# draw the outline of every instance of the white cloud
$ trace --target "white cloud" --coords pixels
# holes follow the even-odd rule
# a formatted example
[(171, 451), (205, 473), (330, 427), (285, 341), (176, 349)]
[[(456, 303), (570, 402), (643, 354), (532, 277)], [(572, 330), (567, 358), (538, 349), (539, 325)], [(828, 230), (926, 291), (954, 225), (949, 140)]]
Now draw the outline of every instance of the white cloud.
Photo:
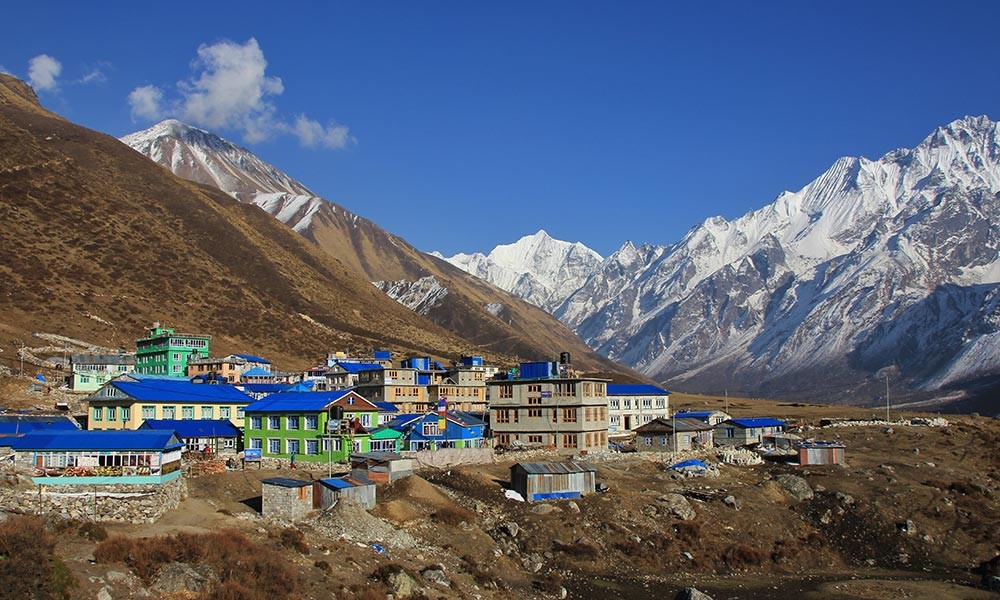
[(62, 66), (60, 62), (54, 58), (44, 54), (41, 54), (29, 60), (29, 73), (28, 75), (30, 82), (35, 89), (41, 91), (53, 91), (57, 89), (57, 84), (56, 79), (60, 74), (62, 70)]
[(78, 80), (78, 83), (84, 84), (99, 83), (105, 83), (108, 79), (106, 75), (99, 67), (93, 69)]
[(157, 120), (165, 116), (165, 112), (162, 108), (163, 93), (156, 86), (150, 85), (135, 88), (128, 96), (132, 119), (145, 118), (153, 120)]
[(7, 69), (7, 68), (2, 65), (0, 65), (0, 73), (8, 75), (13, 75), (13, 73)]
[(348, 127), (332, 123), (325, 127), (317, 121), (310, 119), (304, 115), (299, 115), (290, 129), (298, 138), (301, 144), (308, 147), (322, 146), (333, 149), (342, 149), (349, 143), (354, 141), (350, 135)]
[(263, 141), (279, 134), (295, 135), (302, 145), (310, 147), (342, 148), (354, 141), (347, 127), (334, 123), (324, 126), (319, 122), (301, 114), (290, 123), (279, 116), (274, 100), (285, 91), (281, 78), (266, 74), (268, 64), (256, 39), (250, 38), (245, 44), (223, 41), (209, 45), (202, 44), (197, 51), (197, 59), (191, 64), (195, 74), (188, 80), (177, 83), (177, 97), (168, 103), (172, 110), (164, 110), (164, 94), (153, 85), (137, 88), (128, 96), (133, 118), (138, 116), (158, 119), (169, 114), (204, 127), (217, 130), (224, 129), (240, 131), (245, 141), (252, 143)]

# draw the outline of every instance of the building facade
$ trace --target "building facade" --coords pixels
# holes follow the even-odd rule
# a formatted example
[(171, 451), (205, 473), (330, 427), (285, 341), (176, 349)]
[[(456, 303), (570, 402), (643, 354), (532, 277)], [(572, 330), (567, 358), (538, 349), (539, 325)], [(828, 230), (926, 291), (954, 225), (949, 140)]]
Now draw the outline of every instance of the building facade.
[(656, 419), (669, 417), (669, 392), (653, 385), (639, 384), (609, 384), (607, 386), (609, 420), (608, 429), (610, 434), (628, 433), (643, 425)]
[(176, 333), (173, 328), (162, 327), (156, 322), (147, 332), (147, 336), (136, 341), (136, 356), (135, 371), (141, 374), (163, 375), (181, 378), (185, 376), (188, 360), (209, 357), (211, 335)]
[(75, 354), (71, 354), (69, 366), (70, 372), (68, 379), (70, 389), (79, 392), (93, 392), (112, 379), (120, 375), (134, 371), (136, 358), (134, 354), (129, 353), (103, 354)]
[(608, 449), (608, 411), (607, 380), (562, 376), (562, 372), (552, 369), (550, 374), (522, 365), (520, 372), (543, 377), (487, 381), (490, 424), (497, 446), (531, 446), (558, 449), (590, 451)]

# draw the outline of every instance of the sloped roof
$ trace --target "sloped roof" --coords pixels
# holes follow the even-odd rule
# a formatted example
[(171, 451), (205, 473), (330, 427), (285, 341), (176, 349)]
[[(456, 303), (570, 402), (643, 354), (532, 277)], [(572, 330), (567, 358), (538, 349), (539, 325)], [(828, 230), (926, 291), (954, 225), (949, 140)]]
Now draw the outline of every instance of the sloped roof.
[(339, 366), (349, 373), (355, 374), (361, 371), (380, 370), (384, 369), (381, 365), (370, 363), (339, 362), (338, 362), (333, 366)]
[(240, 437), (241, 431), (227, 419), (208, 420), (147, 419), (140, 427), (140, 429), (175, 431), (180, 438)]
[(669, 395), (669, 391), (665, 390), (654, 385), (644, 384), (609, 384), (607, 386), (607, 396), (613, 396), (636, 395)]
[(21, 437), (11, 439), (10, 444), (14, 450), (131, 450), (140, 451), (144, 450), (165, 451), (184, 446), (171, 431), (142, 430), (144, 431), (75, 431), (55, 432), (33, 431)]
[(143, 379), (134, 382), (119, 380), (114, 380), (110, 384), (125, 394), (140, 401), (232, 402), (246, 402), (250, 400), (249, 396), (232, 385), (214, 385), (196, 384), (184, 379)]
[(398, 430), (406, 429), (407, 428), (414, 423), (424, 418), (426, 414), (414, 414), (398, 414), (393, 420), (386, 424), (387, 427)]
[(657, 418), (635, 429), (636, 434), (672, 433), (675, 429), (679, 432), (692, 431), (705, 431), (714, 429), (713, 427), (699, 420), (691, 418)]
[(134, 353), (117, 353), (99, 354), (73, 353), (71, 356), (71, 363), (75, 365), (86, 364), (115, 365), (135, 365), (135, 357)]
[(586, 472), (595, 472), (595, 468), (585, 463), (573, 461), (568, 461), (564, 462), (548, 462), (526, 463), (517, 463), (511, 467), (511, 470), (520, 469), (530, 474), (566, 474)]
[(253, 355), (235, 353), (230, 356), (242, 358), (247, 361), (265, 364), (272, 364), (271, 361), (261, 357)]
[(755, 418), (749, 418), (731, 419), (723, 423), (731, 423), (744, 428), (778, 427), (786, 427), (786, 422), (770, 417), (759, 417)]
[(279, 383), (241, 383), (237, 384), (249, 393), (266, 393), (270, 394), (287, 391), (295, 384)]
[(254, 367), (241, 374), (241, 377), (276, 377), (273, 373), (267, 371), (260, 367)]
[(276, 477), (272, 478), (261, 479), (261, 484), (266, 484), (275, 485), (280, 487), (293, 488), (297, 488), (312, 485), (311, 481), (282, 477)]
[[(309, 392), (286, 391), (271, 394), (262, 399), (252, 403), (245, 408), (245, 412), (312, 412), (325, 410), (352, 393), (355, 397), (362, 398), (351, 390), (335, 390), (337, 391)], [(371, 404), (366, 399), (365, 403)]]
[(25, 434), (30, 431), (42, 430), (47, 431), (76, 431), (80, 430), (79, 424), (69, 416), (61, 415), (0, 415), (0, 436)]
[(384, 401), (382, 402), (373, 402), (379, 408), (380, 412), (400, 412), (397, 406), (391, 402)]
[(683, 417), (688, 418), (692, 418), (703, 419), (708, 418), (714, 414), (728, 414), (723, 411), (717, 410), (710, 410), (708, 411), (679, 411), (675, 413), (679, 418)]

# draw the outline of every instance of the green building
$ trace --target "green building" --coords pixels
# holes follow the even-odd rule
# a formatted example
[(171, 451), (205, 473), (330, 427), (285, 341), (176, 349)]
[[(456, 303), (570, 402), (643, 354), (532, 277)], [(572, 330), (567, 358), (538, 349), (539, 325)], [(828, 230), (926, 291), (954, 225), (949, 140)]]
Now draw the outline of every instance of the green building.
[(109, 381), (123, 374), (132, 372), (135, 367), (135, 355), (126, 353), (114, 354), (73, 353), (70, 357), (70, 374), (67, 378), (70, 388), (75, 391), (96, 391)]
[(146, 337), (136, 341), (135, 372), (142, 374), (163, 375), (177, 377), (185, 377), (187, 362), (191, 360), (207, 358), (209, 354), (209, 343), (212, 336), (197, 334), (178, 334), (171, 328), (161, 327), (159, 323), (154, 323)]
[(279, 392), (252, 403), (245, 408), (245, 422), (244, 443), (247, 449), (261, 449), (261, 457), (288, 459), (294, 454), (296, 461), (321, 463), (328, 462), (347, 462), (352, 453), (371, 452), (371, 435), (368, 431), (377, 425), (379, 408), (353, 391), (339, 390), (323, 392)]

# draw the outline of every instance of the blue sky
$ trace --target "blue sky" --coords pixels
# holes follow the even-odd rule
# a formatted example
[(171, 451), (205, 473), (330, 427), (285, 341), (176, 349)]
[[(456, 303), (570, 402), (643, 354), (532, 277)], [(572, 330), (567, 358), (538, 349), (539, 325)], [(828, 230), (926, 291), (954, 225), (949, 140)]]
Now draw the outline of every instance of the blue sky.
[[(147, 127), (160, 115), (181, 114), (247, 147), (324, 196), (406, 238), (422, 250), (481, 252), (543, 228), (556, 238), (583, 242), (606, 256), (626, 241), (672, 244), (692, 226), (715, 214), (732, 219), (814, 179), (841, 155), (878, 156), (899, 146), (913, 146), (936, 127), (971, 113), (1000, 118), (998, 3), (846, 2), (623, 3), (546, 1), (542, 2), (254, 3), (158, 3), (135, 9), (93, 9), (89, 3), (21, 3), (4, 11), (8, 25), (0, 42), (0, 67), (25, 79), (33, 72), (43, 105), (78, 123), (117, 136)], [(210, 77), (212, 64), (235, 62), (245, 80), (233, 82)]]

